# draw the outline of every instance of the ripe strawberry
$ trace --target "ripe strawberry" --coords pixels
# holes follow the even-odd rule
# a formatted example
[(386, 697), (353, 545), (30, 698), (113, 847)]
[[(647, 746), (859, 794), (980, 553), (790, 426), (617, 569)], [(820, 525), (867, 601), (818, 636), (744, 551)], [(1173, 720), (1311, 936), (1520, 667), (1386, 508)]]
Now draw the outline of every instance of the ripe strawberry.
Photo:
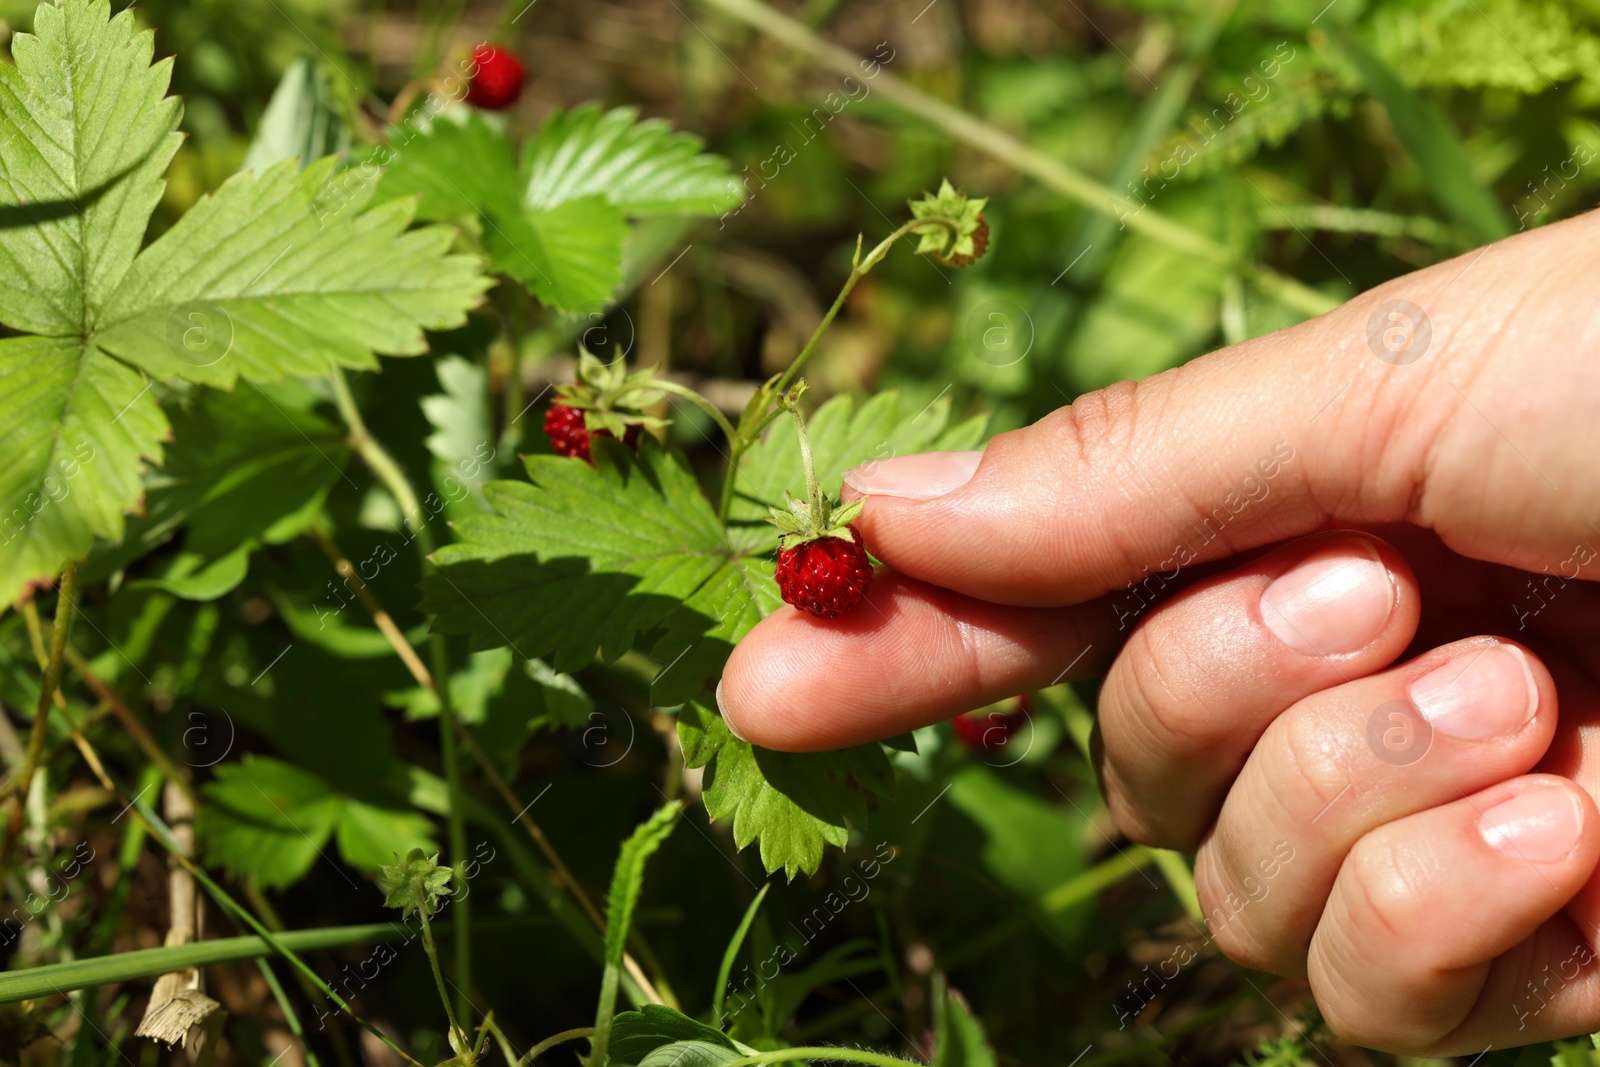
[[(545, 413), (544, 430), (550, 441), (553, 451), (559, 455), (578, 458), (591, 462), (590, 441), (591, 436), (615, 437), (612, 433), (605, 429), (588, 430), (586, 426), (584, 410), (555, 402)], [(623, 441), (630, 448), (637, 449), (642, 427), (638, 425), (630, 425), (625, 432)]]
[(790, 394), (781, 397), (778, 405), (795, 419), (807, 485), (807, 498), (804, 502), (787, 495), (787, 510), (769, 506), (770, 520), (779, 530), (779, 551), (775, 577), (785, 603), (821, 618), (836, 618), (860, 605), (873, 576), (870, 558), (858, 531), (852, 524), (864, 508), (864, 499), (835, 508), (820, 489), (804, 421), (795, 403), (804, 389), (803, 381)]
[(628, 373), (620, 359), (608, 365), (586, 351), (580, 351), (576, 382), (558, 387), (555, 400), (545, 414), (544, 429), (556, 454), (591, 461), (591, 439), (596, 436), (619, 438), (630, 448), (637, 450), (643, 429), (665, 427), (667, 421), (644, 413), (644, 409), (662, 399), (662, 387), (653, 382), (654, 368)]
[(854, 527), (846, 527), (854, 541), (834, 536), (822, 537), (779, 550), (776, 578), (784, 602), (822, 618), (834, 618), (856, 607), (862, 600), (873, 575), (869, 558)]
[(1003, 748), (1011, 738), (1029, 720), (1030, 698), (1025, 694), (1017, 697), (1017, 709), (1007, 714), (987, 709), (956, 717), (951, 724), (957, 736), (967, 747), (980, 752), (992, 752)]
[(473, 49), (473, 60), (477, 68), (476, 72), (470, 79), (466, 99), (469, 104), (485, 110), (502, 110), (514, 103), (522, 89), (526, 75), (524, 66), (514, 53), (501, 46), (485, 42)]

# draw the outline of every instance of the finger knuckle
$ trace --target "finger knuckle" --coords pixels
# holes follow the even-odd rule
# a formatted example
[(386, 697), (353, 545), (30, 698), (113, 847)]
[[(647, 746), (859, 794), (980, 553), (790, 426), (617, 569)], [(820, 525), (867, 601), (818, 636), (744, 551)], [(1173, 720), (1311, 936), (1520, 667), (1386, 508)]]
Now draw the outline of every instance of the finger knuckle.
[(1269, 751), (1280, 750), (1285, 765), (1281, 773), (1269, 773), (1265, 778), (1284, 814), (1293, 819), (1318, 819), (1352, 789), (1351, 760), (1347, 738), (1327, 728), (1326, 721), (1311, 715), (1290, 713), (1278, 721), (1262, 743)]

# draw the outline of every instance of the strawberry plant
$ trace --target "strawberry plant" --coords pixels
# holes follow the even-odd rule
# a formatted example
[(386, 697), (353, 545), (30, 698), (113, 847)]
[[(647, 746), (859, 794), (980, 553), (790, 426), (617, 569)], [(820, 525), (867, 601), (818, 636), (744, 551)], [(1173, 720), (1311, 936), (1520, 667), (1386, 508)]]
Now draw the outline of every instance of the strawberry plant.
[[(759, 621), (781, 611), (811, 627), (870, 628), (889, 588), (841, 475), (891, 455), (971, 449), (1092, 389), (1297, 321), (1386, 278), (1592, 201), (1593, 13), (1484, 2), (1485, 30), (1446, 3), (1388, 0), (1326, 9), (1110, 4), (1093, 26), (993, 0), (881, 20), (882, 5), (742, 0), (213, 4), (174, 0), (0, 0), (0, 424), (0, 1063), (78, 1067), (124, 1063), (656, 1067), (812, 1062), (990, 1067), (1003, 1063), (1362, 1062), (1320, 1024), (1303, 983), (1262, 984), (1189, 936), (1200, 910), (1187, 860), (1117, 838), (1094, 783), (1092, 689), (1058, 684), (883, 742), (803, 755), (764, 750), (731, 733), (715, 697), (730, 652)], [(1567, 1042), (1522, 1063), (1588, 1061)]]

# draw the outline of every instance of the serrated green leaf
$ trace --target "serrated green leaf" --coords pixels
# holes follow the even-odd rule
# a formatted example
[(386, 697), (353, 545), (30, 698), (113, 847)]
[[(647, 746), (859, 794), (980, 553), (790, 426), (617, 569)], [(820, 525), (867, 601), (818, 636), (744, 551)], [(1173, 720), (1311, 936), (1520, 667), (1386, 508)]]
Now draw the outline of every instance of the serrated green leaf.
[(553, 203), (525, 204), (510, 142), (475, 113), (460, 122), (438, 120), (395, 151), (382, 179), (380, 197), (420, 196), (420, 216), (435, 219), (474, 218), (493, 269), (521, 281), (543, 302), (571, 314), (602, 309), (622, 280), (622, 252), (629, 228), (621, 211), (602, 195), (574, 196)]
[(170, 57), (152, 65), (154, 34), (138, 30), (131, 9), (112, 17), (107, 0), (75, 0), (64, 5), (40, 4), (35, 17), (35, 34), (16, 34), (11, 43), (14, 64), (0, 64), (0, 322), (21, 331), (58, 336), (88, 336), (100, 320), (101, 305), (127, 273), (163, 188), (161, 175), (179, 145), (180, 101), (166, 96), (172, 65)]
[(216, 193), (201, 199), (171, 230), (145, 249), (108, 303), (97, 337), (103, 348), (157, 376), (231, 387), (238, 378), (274, 382), (288, 375), (323, 375), (332, 364), (356, 368), (376, 368), (376, 352), (412, 356), (427, 351), (423, 331), (458, 327), (489, 285), (472, 257), (447, 254), (454, 232), (441, 226), (410, 230), (413, 202), (397, 201), (364, 210), (371, 186), (337, 179), (332, 158), (298, 170), (293, 160), (277, 164), (258, 175), (248, 172), (232, 176)]
[[(908, 410), (897, 391), (879, 393), (858, 408), (850, 397), (842, 395), (826, 401), (806, 423), (820, 484), (825, 495), (837, 500), (844, 471), (863, 463), (916, 452), (973, 448), (982, 436), (982, 418), (949, 427), (950, 400), (943, 396), (920, 410)], [(739, 489), (731, 515), (731, 541), (743, 552), (764, 553), (775, 550), (776, 532), (767, 522), (768, 507), (782, 507), (786, 495), (805, 496), (805, 477), (793, 420), (784, 419), (774, 423), (764, 438), (748, 451), (741, 466)]]
[(591, 662), (597, 652), (612, 660), (628, 650), (639, 633), (662, 623), (727, 567), (731, 552), (715, 516), (682, 456), (665, 452), (648, 437), (635, 458), (624, 448), (597, 441), (597, 464), (557, 456), (530, 456), (524, 459), (531, 483), (495, 481), (484, 488), (496, 514), (463, 518), (458, 525), (459, 541), (436, 552), (437, 572), (423, 579), (424, 603), (443, 633), (469, 633), (476, 649), (508, 644), (522, 657), (547, 659), (558, 671), (571, 671)]
[(698, 700), (692, 700), (684, 704), (679, 711), (677, 721), (677, 733), (686, 769), (696, 769), (706, 766), (716, 755), (721, 746), (732, 736), (725, 722), (715, 710)]
[(602, 196), (591, 196), (544, 208), (496, 210), (492, 207), (483, 215), (483, 239), (492, 267), (521, 281), (543, 302), (569, 313), (584, 313), (603, 309), (622, 280), (622, 250), (629, 231), (622, 213)]
[(523, 169), (527, 179), (523, 202), (533, 208), (552, 208), (586, 196), (601, 195), (631, 218), (666, 215), (713, 216), (739, 205), (743, 192), (722, 158), (700, 153), (701, 141), (693, 135), (673, 132), (665, 120), (638, 120), (635, 109), (619, 108), (603, 113), (593, 104), (552, 116), (525, 148)]
[[(408, 203), (363, 211), (371, 182), (331, 182), (332, 159), (295, 174), (295, 163), (233, 178), (140, 253), (140, 242), (163, 187), (162, 174), (178, 145), (179, 101), (166, 97), (172, 60), (153, 63), (153, 34), (137, 31), (129, 10), (112, 17), (106, 0), (66, 0), (37, 9), (36, 34), (13, 38), (14, 65), (0, 64), (0, 323), (44, 336), (0, 341), (0, 412), (8, 463), (0, 478), (0, 570), (0, 594), (10, 600), (28, 581), (51, 577), (68, 560), (87, 553), (95, 538), (122, 539), (125, 513), (138, 508), (144, 463), (159, 462), (167, 426), (143, 373), (220, 384), (326, 372), (331, 359), (350, 366), (374, 366), (376, 350), (412, 355), (425, 349), (422, 330), (459, 324), (489, 284), (470, 257), (447, 256), (450, 230), (409, 231)], [(234, 551), (231, 544), (204, 557), (211, 562)]]
[(206, 843), (207, 861), (221, 865), (236, 876), (254, 879), (265, 888), (280, 888), (298, 881), (319, 858), (327, 857), (326, 845), (335, 835), (341, 859), (355, 867), (372, 871), (399, 852), (421, 845), (428, 852), (435, 851), (429, 821), (409, 810), (383, 807), (339, 793), (321, 777), (275, 758), (252, 756), (218, 766), (215, 780), (205, 786), (200, 829)]
[(645, 864), (660, 847), (675, 828), (682, 814), (681, 803), (674, 801), (666, 804), (636, 828), (622, 846), (614, 868), (607, 901), (605, 947), (605, 965), (594, 1033), (591, 1042), (591, 1059), (598, 1064), (607, 1063), (606, 1050), (609, 1033), (614, 1017), (615, 999), (633, 913), (642, 890)]
[(732, 818), (735, 844), (741, 849), (758, 840), (762, 862), (768, 871), (783, 870), (791, 881), (797, 873), (814, 873), (820, 864), (825, 843), (843, 847), (848, 838), (848, 824), (866, 825), (868, 794), (887, 797), (893, 794), (893, 769), (880, 745), (870, 744), (834, 752), (810, 753), (779, 753), (749, 745), (729, 734), (721, 743), (705, 780), (704, 799), (711, 818)]
[(239, 876), (253, 879), (265, 888), (280, 888), (296, 882), (316, 862), (338, 823), (342, 803), (321, 778), (277, 760), (248, 755), (243, 762), (219, 765), (215, 781), (205, 786), (200, 828), (207, 845), (207, 863), (219, 865)]
[(613, 1019), (610, 1042), (611, 1062), (617, 1064), (639, 1064), (651, 1053), (664, 1046), (683, 1041), (704, 1041), (737, 1051), (735, 1043), (717, 1029), (663, 1005), (646, 1004), (639, 1010), (619, 1014)]
[(392, 148), (379, 150), (369, 163), (385, 165), (378, 196), (382, 200), (416, 195), (419, 199), (418, 218), (433, 220), (449, 220), (476, 215), (486, 207), (513, 208), (519, 206), (521, 186), (513, 149), (504, 134), (494, 129), (475, 111), (459, 123), (441, 117), (420, 133), (390, 131)]
[(52, 576), (67, 562), (88, 552), (96, 536), (120, 541), (124, 530), (123, 513), (140, 497), (145, 460), (160, 462), (167, 423), (139, 374), (93, 347), (67, 338), (18, 337), (0, 340), (0, 475), (0, 603), (11, 603), (30, 580)]
[(664, 667), (651, 683), (651, 698), (654, 705), (670, 707), (705, 693), (707, 681), (719, 676), (736, 642), (761, 619), (784, 605), (774, 577), (774, 560), (740, 557), (726, 561), (665, 623), (668, 631), (652, 649), (652, 657)]
[(296, 159), (302, 167), (323, 156), (342, 154), (350, 148), (350, 132), (328, 83), (328, 72), (304, 56), (293, 61), (282, 75), (263, 114), (255, 136), (239, 169), (258, 171), (285, 160)]

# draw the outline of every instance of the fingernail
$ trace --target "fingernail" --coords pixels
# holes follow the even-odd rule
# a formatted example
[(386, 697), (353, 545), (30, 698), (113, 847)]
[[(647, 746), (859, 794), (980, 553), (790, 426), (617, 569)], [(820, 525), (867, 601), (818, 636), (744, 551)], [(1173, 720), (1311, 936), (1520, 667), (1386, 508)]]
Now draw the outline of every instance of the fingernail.
[(1564, 859), (1575, 846), (1581, 825), (1581, 818), (1575, 799), (1563, 788), (1543, 788), (1502, 802), (1482, 814), (1479, 820), (1479, 830), (1486, 842), (1503, 853), (1536, 863), (1548, 863)]
[(1364, 540), (1346, 542), (1317, 552), (1272, 582), (1260, 597), (1261, 614), (1266, 627), (1285, 644), (1305, 654), (1324, 656), (1347, 654), (1363, 649), (1381, 633), (1395, 605), (1395, 587), (1374, 546)]
[(1514, 646), (1497, 643), (1484, 651), (1459, 657), (1413, 681), (1408, 689), (1411, 702), (1437, 732), (1459, 739), (1484, 740), (1515, 731), (1529, 721), (1537, 711), (1538, 689), (1525, 653)]
[(726, 726), (733, 735), (740, 740), (748, 743), (746, 738), (740, 732), (728, 712), (723, 700), (723, 684), (720, 679), (714, 693), (716, 704)]
[(946, 495), (970, 481), (976, 471), (984, 453), (980, 451), (958, 451), (914, 454), (873, 461), (854, 468), (843, 475), (844, 482), (865, 496), (888, 496), (916, 500), (930, 500)]

